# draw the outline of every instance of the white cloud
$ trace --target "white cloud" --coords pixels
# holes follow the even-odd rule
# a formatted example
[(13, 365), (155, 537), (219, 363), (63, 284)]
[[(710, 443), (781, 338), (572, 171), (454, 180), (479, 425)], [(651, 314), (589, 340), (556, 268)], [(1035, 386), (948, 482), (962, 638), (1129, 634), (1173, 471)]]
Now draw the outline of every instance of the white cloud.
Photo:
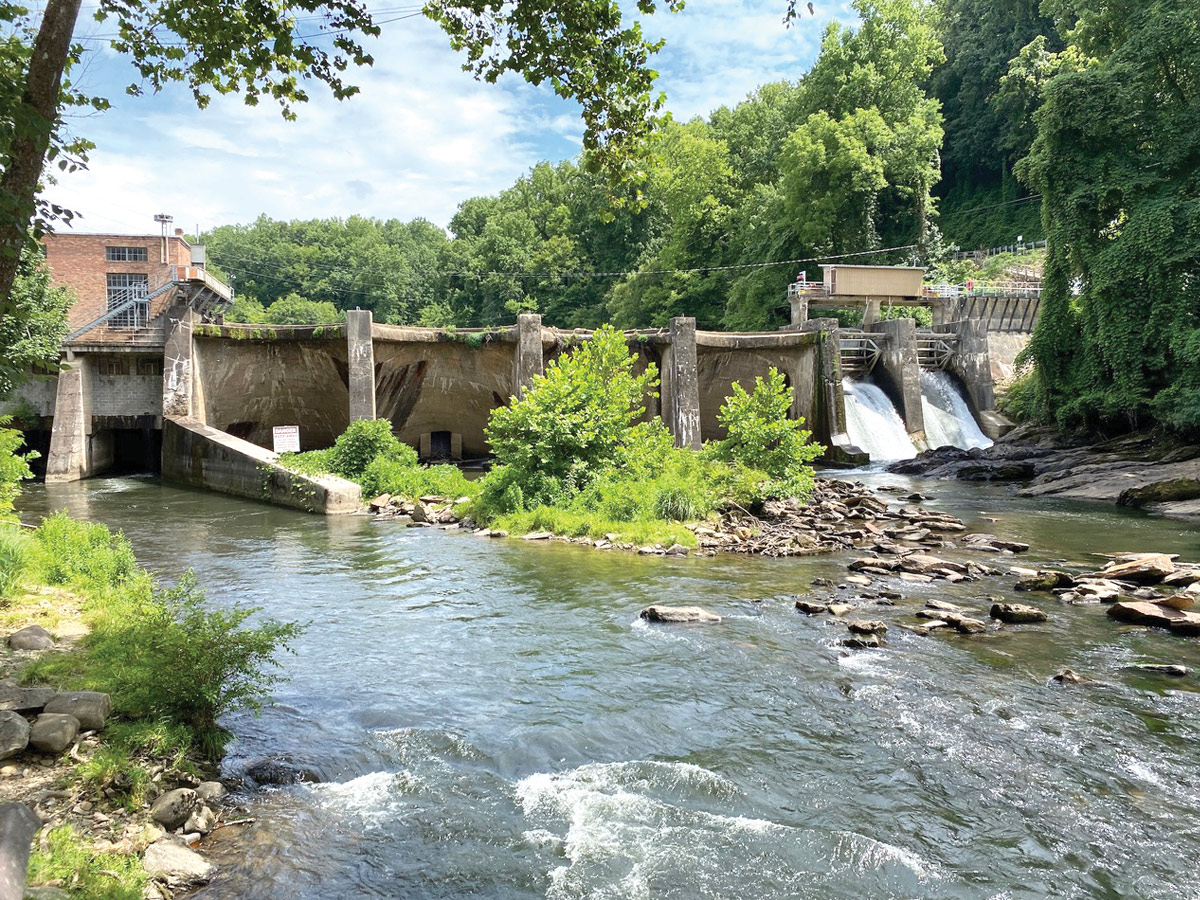
[[(167, 211), (185, 228), (251, 221), (261, 213), (280, 219), (360, 215), (406, 219), (422, 216), (445, 226), (463, 199), (504, 189), (540, 159), (560, 160), (578, 154), (582, 127), (576, 107), (511, 75), (492, 85), (478, 83), (465, 73), (438, 27), (420, 17), (387, 26), (374, 52), (376, 67), (351, 74), (362, 93), (341, 103), (315, 85), (295, 122), (285, 122), (270, 101), (248, 108), (237, 96), (215, 97), (207, 110), (197, 111), (183, 88), (137, 99), (120, 94), (130, 79), (129, 67), (102, 50), (89, 61), (88, 80), (118, 103), (108, 114), (78, 122), (78, 130), (98, 143), (88, 171), (62, 177), (51, 198), (84, 214), (81, 229), (154, 232), (152, 214)], [(647, 35), (667, 37), (668, 47), (653, 60), (672, 111), (683, 119), (737, 102), (764, 81), (798, 77), (814, 57), (828, 13), (789, 29), (782, 28), (783, 0), (708, 0), (677, 15), (658, 14), (645, 23)], [(829, 10), (845, 20), (846, 3)]]

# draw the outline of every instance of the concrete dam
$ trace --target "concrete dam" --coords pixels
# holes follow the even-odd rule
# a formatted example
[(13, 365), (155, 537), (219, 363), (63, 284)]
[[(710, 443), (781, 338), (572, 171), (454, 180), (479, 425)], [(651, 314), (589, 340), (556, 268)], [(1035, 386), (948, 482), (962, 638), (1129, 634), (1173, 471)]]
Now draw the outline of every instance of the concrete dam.
[[(549, 363), (591, 335), (547, 327), (538, 315), (520, 315), (514, 325), (488, 329), (427, 329), (374, 323), (369, 311), (349, 311), (344, 326), (251, 326), (207, 323), (188, 305), (166, 309), (161, 338), (154, 342), (67, 344), (62, 371), (28, 382), (9, 409), (43, 458), (47, 482), (78, 480), (119, 468), (160, 471), (164, 479), (327, 513), (352, 511), (361, 505), (357, 486), (334, 478), (314, 478), (282, 470), (270, 448), (274, 426), (298, 426), (302, 450), (326, 447), (356, 418), (387, 418), (397, 436), (431, 461), (483, 459), (489, 455), (484, 433), (491, 411), (521, 394)], [(994, 415), (988, 327), (982, 318), (943, 323), (934, 335), (918, 331), (912, 319), (883, 321), (851, 332), (837, 327), (837, 319), (810, 319), (774, 332), (732, 334), (697, 330), (694, 318), (674, 318), (666, 328), (625, 333), (639, 370), (656, 364), (662, 380), (659, 395), (646, 397), (646, 416), (660, 416), (680, 446), (693, 448), (724, 435), (716, 417), (734, 382), (748, 385), (775, 366), (794, 390), (793, 417), (803, 417), (832, 464), (863, 464), (868, 458), (848, 437), (843, 377), (871, 378), (893, 403), (916, 447), (925, 446), (920, 373), (931, 366), (954, 375), (985, 432), (996, 437), (1004, 423)]]

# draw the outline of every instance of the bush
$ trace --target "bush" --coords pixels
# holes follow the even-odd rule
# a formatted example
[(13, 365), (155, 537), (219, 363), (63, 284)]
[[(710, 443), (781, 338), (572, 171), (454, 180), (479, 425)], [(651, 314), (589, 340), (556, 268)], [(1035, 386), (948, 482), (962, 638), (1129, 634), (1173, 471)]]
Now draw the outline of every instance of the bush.
[(102, 524), (77, 521), (62, 511), (44, 519), (35, 533), (39, 550), (38, 555), (42, 576), (50, 584), (97, 588), (112, 588), (141, 575), (131, 545), (121, 532), (112, 533)]
[(6, 427), (11, 421), (10, 416), (0, 416), (0, 520), (12, 518), (13, 502), (19, 493), (21, 481), (31, 478), (32, 474), (28, 464), (29, 460), (37, 457), (35, 453), (22, 454), (18, 452), (24, 444), (24, 438), (20, 431)]
[(29, 568), (36, 548), (34, 540), (31, 536), (22, 533), (17, 526), (0, 525), (0, 601), (10, 597)]
[(367, 467), (360, 479), (364, 498), (369, 499), (384, 493), (410, 498), (431, 495), (453, 498), (474, 495), (478, 490), (477, 484), (467, 479), (455, 465), (424, 466), (417, 464), (411, 464), (379, 455)]
[(763, 496), (807, 496), (813, 486), (813, 470), (808, 464), (825, 451), (821, 445), (810, 443), (811, 433), (803, 428), (805, 420), (789, 418), (793, 392), (785, 383), (783, 375), (772, 366), (766, 380), (756, 376), (753, 393), (747, 393), (739, 382), (732, 385), (733, 395), (727, 398), (717, 414), (718, 421), (727, 429), (728, 437), (710, 446), (709, 453), (712, 458), (764, 471), (772, 483), (763, 486)]
[(326, 460), (332, 473), (351, 480), (359, 480), (373, 460), (380, 456), (410, 466), (418, 465), (417, 454), (412, 448), (400, 442), (393, 434), (390, 421), (386, 419), (361, 419), (353, 422), (336, 440)]
[(537, 376), (520, 401), (493, 410), (486, 434), (497, 462), (508, 470), (507, 478), (520, 487), (526, 504), (554, 503), (586, 486), (617, 461), (634, 425), (644, 413), (645, 397), (657, 395), (657, 368), (651, 364), (641, 376), (632, 374), (636, 358), (628, 352), (623, 334), (606, 324), (571, 354), (552, 361), (543, 376)]
[(279, 678), (266, 669), (277, 665), (275, 657), (301, 631), (298, 626), (269, 620), (250, 628), (245, 623), (255, 609), (207, 610), (193, 574), (189, 569), (173, 589), (127, 590), (98, 601), (102, 608), (93, 610), (92, 632), (85, 638), (83, 654), (58, 654), (41, 658), (29, 667), (24, 677), (70, 687), (103, 691), (112, 695), (115, 713), (126, 719), (152, 723), (166, 722), (189, 729), (202, 754), (218, 759), (229, 736), (218, 724), (220, 716), (244, 708), (258, 709), (268, 690)]

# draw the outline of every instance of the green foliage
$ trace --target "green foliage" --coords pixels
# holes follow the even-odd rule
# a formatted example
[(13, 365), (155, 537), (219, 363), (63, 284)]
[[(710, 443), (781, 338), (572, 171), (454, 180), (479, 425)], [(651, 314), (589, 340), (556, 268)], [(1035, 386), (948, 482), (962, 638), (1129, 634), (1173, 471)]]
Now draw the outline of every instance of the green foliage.
[(585, 487), (616, 461), (636, 422), (644, 415), (646, 397), (657, 395), (657, 368), (651, 363), (642, 374), (634, 374), (635, 357), (628, 352), (623, 334), (605, 325), (575, 351), (553, 360), (518, 401), (493, 411), (486, 433), (497, 462), (521, 489), (526, 504), (552, 503)]
[(327, 301), (320, 302), (307, 299), (293, 292), (273, 302), (263, 311), (261, 322), (265, 324), (292, 325), (314, 325), (335, 324), (345, 322), (345, 313)]
[(35, 533), (39, 547), (38, 560), (41, 575), (48, 584), (103, 590), (120, 586), (144, 576), (137, 564), (131, 545), (121, 532), (113, 533), (101, 523), (89, 523), (73, 519), (63, 510), (44, 519)]
[(1014, 421), (1022, 423), (1039, 421), (1045, 410), (1044, 388), (1035, 367), (1030, 366), (1015, 378), (997, 398), (997, 407), (1005, 415)]
[(359, 482), (362, 486), (364, 499), (369, 499), (385, 493), (408, 498), (418, 498), (422, 496), (437, 496), (455, 499), (465, 496), (470, 497), (477, 493), (479, 487), (478, 483), (467, 479), (458, 467), (451, 465), (422, 466), (418, 464), (414, 453), (411, 460), (377, 456), (366, 468)]
[(0, 601), (4, 601), (12, 595), (31, 566), (36, 548), (32, 537), (23, 533), (18, 527), (0, 523)]
[(1190, 434), (1200, 433), (1200, 388), (1195, 377), (1195, 332), (1200, 326), (1200, 171), (1200, 134), (1194, 126), (1200, 118), (1200, 18), (1195, 3), (1143, 2), (1052, 4), (1067, 34), (1072, 64), (1062, 66), (1045, 82), (1032, 151), (1017, 172), (1041, 194), (1049, 244), (1044, 273), (1042, 311), (1029, 348), (1041, 382), (1037, 415), (1060, 424), (1106, 430), (1133, 428), (1156, 421)]
[(763, 487), (763, 496), (807, 496), (813, 485), (813, 471), (808, 464), (824, 452), (824, 447), (810, 442), (811, 433), (803, 428), (805, 420), (788, 418), (794, 395), (782, 374), (772, 367), (766, 379), (756, 377), (753, 392), (747, 392), (739, 382), (732, 385), (733, 392), (718, 412), (718, 420), (726, 429), (729, 436), (708, 448), (712, 458), (762, 470), (771, 481)]
[(20, 453), (24, 443), (24, 436), (18, 430), (6, 427), (11, 421), (10, 417), (0, 415), (0, 521), (12, 518), (14, 501), (19, 494), (21, 482), (33, 476), (28, 464), (34, 453)]
[(92, 632), (85, 638), (83, 656), (57, 655), (41, 659), (30, 668), (29, 678), (67, 686), (107, 692), (113, 697), (115, 714), (128, 719), (154, 722), (167, 721), (190, 730), (202, 753), (218, 759), (229, 736), (217, 723), (220, 716), (244, 708), (258, 709), (270, 688), (279, 678), (267, 669), (277, 665), (276, 656), (300, 632), (299, 626), (266, 620), (250, 628), (246, 623), (257, 609), (209, 610), (193, 574), (188, 570), (173, 589), (127, 590), (101, 595), (91, 612)]
[(516, 534), (544, 531), (563, 536), (602, 539), (609, 535), (615, 535), (618, 542), (626, 542), (641, 546), (660, 544), (666, 547), (676, 543), (686, 547), (695, 547), (696, 539), (694, 533), (680, 524), (656, 519), (631, 521), (626, 519), (610, 520), (595, 512), (567, 510), (551, 506), (539, 506), (533, 509), (505, 515), (495, 520), (493, 526)]
[(34, 252), (27, 251), (23, 254), (9, 300), (13, 308), (10, 314), (0, 318), (0, 399), (8, 397), (17, 386), (29, 377), (30, 369), (36, 367), (57, 369), (60, 348), (68, 332), (67, 313), (75, 299), (74, 292), (66, 288), (51, 286), (48, 268), (42, 258)]
[(141, 900), (148, 879), (137, 856), (98, 851), (93, 848), (91, 840), (77, 834), (71, 825), (60, 825), (49, 830), (43, 842), (35, 842), (30, 859), (27, 877), (29, 885), (71, 884), (70, 897), (74, 900)]
[(417, 453), (409, 446), (401, 443), (393, 434), (391, 424), (387, 419), (360, 419), (351, 423), (343, 434), (338, 437), (328, 455), (329, 471), (344, 478), (357, 481), (363, 476), (371, 462), (380, 456), (412, 466), (417, 464)]

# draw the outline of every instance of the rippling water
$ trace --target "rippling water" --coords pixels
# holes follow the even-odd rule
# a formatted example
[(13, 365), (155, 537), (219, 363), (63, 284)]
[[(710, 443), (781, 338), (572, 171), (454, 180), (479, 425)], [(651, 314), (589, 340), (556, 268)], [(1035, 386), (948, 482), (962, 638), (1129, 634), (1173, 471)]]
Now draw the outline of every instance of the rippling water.
[[(258, 822), (234, 838), (225, 830), (210, 842), (221, 872), (197, 897), (207, 898), (882, 898), (1200, 898), (1199, 681), (1146, 675), (1130, 668), (1141, 661), (1200, 665), (1200, 643), (1150, 631), (1119, 628), (1097, 607), (1048, 607), (1052, 622), (986, 636), (920, 638), (893, 628), (885, 651), (850, 652), (838, 647), (843, 625), (797, 614), (788, 598), (818, 577), (842, 575), (845, 560), (662, 559), (403, 528), (362, 518), (324, 519), (140, 480), (100, 480), (32, 491), (23, 503), (28, 516), (59, 506), (125, 529), (144, 564), (168, 576), (194, 565), (214, 604), (249, 604), (310, 625), (284, 662), (289, 679), (260, 717), (236, 716), (229, 771), (266, 752), (290, 755), (319, 771), (325, 781), (242, 796)], [(1035, 542), (1034, 559), (1090, 564), (1092, 552), (1159, 548), (1200, 559), (1197, 533), (1178, 523), (1098, 508), (1021, 502), (994, 488), (928, 483), (935, 502), (986, 530)], [(696, 603), (730, 617), (718, 627), (645, 627), (636, 615), (649, 602)], [(907, 594), (973, 601), (1009, 593), (1010, 578), (983, 584), (906, 586)], [(1046, 680), (1064, 664), (1098, 681), (1064, 688)], [(871, 607), (869, 615), (895, 622), (905, 609)]]

